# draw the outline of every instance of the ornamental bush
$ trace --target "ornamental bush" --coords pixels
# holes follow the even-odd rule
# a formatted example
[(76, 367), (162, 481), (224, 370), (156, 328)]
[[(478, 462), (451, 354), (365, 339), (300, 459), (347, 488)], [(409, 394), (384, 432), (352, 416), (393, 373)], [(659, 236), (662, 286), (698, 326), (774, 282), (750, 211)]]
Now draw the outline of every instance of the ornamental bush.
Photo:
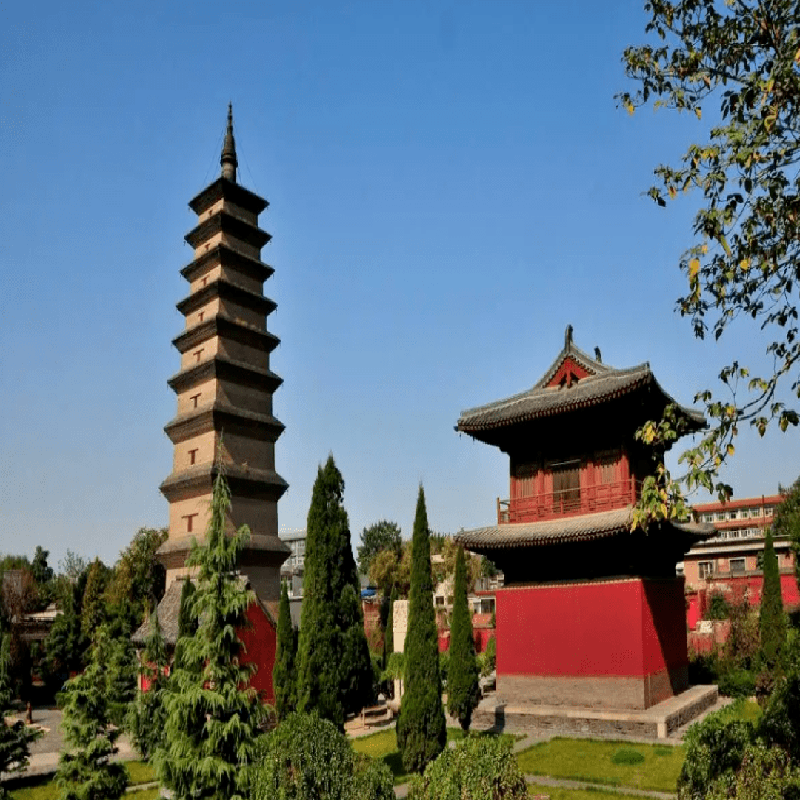
[(250, 772), (250, 800), (394, 800), (392, 773), (382, 760), (357, 757), (347, 737), (330, 721), (322, 719), (316, 714), (292, 713), (260, 742), (258, 755)]
[(496, 800), (522, 800), (528, 798), (526, 781), (511, 750), (511, 743), (494, 736), (469, 736), (461, 741), (453, 748), (445, 749), (426, 769), (422, 777), (415, 777), (408, 796), (410, 800)]
[(713, 782), (723, 778), (731, 778), (740, 767), (745, 750), (752, 742), (755, 736), (754, 726), (749, 722), (731, 718), (731, 712), (724, 709), (708, 715), (705, 720), (690, 727), (685, 738), (687, 753), (678, 781), (677, 788), (679, 800), (704, 800)]

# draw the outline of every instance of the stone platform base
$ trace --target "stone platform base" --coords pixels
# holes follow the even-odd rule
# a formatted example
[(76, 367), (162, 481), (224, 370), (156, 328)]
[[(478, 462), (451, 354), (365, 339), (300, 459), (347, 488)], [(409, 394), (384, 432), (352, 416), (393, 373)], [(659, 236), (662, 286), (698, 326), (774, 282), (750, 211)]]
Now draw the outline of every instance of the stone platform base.
[(490, 696), (482, 701), (473, 713), (472, 728), (502, 730), (513, 733), (529, 733), (578, 734), (602, 737), (627, 736), (657, 739), (664, 739), (717, 702), (718, 690), (716, 686), (694, 686), (675, 696), (644, 710), (600, 710), (570, 706), (514, 705), (505, 703), (499, 698)]

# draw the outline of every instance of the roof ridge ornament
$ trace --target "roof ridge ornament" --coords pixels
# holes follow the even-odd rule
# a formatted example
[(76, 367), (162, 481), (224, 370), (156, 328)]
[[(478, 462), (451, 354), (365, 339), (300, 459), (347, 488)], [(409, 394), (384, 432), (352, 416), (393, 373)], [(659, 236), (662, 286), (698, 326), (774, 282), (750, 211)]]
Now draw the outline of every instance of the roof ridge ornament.
[(233, 129), (232, 103), (229, 103), (227, 121), (227, 127), (220, 160), (222, 177), (236, 183), (236, 173), (238, 165)]
[(573, 326), (570, 324), (568, 324), (565, 331), (564, 350), (568, 351), (572, 349), (573, 339)]

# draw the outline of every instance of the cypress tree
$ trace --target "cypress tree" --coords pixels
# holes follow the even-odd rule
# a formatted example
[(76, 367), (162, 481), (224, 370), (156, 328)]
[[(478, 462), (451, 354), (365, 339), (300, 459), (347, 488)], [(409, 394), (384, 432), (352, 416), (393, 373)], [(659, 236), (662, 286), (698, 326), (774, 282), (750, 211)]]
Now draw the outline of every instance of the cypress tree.
[(777, 557), (774, 548), (772, 529), (766, 531), (763, 558), (763, 584), (759, 619), (761, 660), (764, 667), (771, 672), (775, 671), (780, 665), (786, 638), (786, 626), (781, 591), (780, 576)]
[(397, 740), (401, 751), (403, 764), (406, 770), (420, 772), (441, 753), (446, 743), (446, 722), (441, 698), (442, 690), (439, 670), (438, 635), (433, 604), (433, 588), (430, 554), (430, 539), (424, 493), (420, 485), (412, 541), (412, 559), (408, 627), (405, 645), (405, 691), (397, 724)]
[(344, 480), (330, 455), (324, 467), (320, 466), (313, 490), (307, 525), (304, 585), (297, 662), (297, 709), (308, 712), (315, 711), (341, 728), (348, 714), (357, 712), (369, 701), (372, 691), (372, 669), (359, 598), (359, 581), (351, 546), (348, 516), (343, 506)]
[(115, 743), (121, 731), (111, 724), (106, 668), (110, 658), (110, 642), (106, 629), (102, 626), (94, 635), (90, 661), (85, 671), (68, 681), (65, 688), (66, 700), (62, 717), (62, 729), (68, 749), (61, 754), (55, 781), (60, 790), (60, 800), (115, 800), (124, 793), (127, 783), (127, 774), (122, 764), (111, 762), (110, 758), (117, 750)]
[(277, 626), (277, 644), (275, 661), (273, 669), (273, 687), (275, 698), (276, 713), (279, 720), (283, 720), (296, 708), (296, 656), (297, 640), (292, 624), (287, 584), (283, 582)]
[(384, 640), (384, 667), (385, 669), (389, 658), (394, 651), (393, 627), (394, 629), (393, 618), (394, 604), (398, 597), (396, 585), (392, 590), (389, 601), (389, 611), (388, 611), (386, 628)]
[(240, 663), (243, 650), (237, 631), (247, 625), (246, 610), (256, 597), (244, 584), (237, 572), (237, 557), (250, 533), (245, 525), (231, 536), (226, 535), (226, 522), (230, 506), (230, 493), (223, 477), (218, 474), (214, 482), (209, 525), (203, 546), (195, 544), (186, 565), (199, 567), (195, 591), (187, 605), (189, 618), (197, 627), (194, 635), (180, 639), (182, 664), (174, 669), (165, 701), (167, 712), (163, 744), (156, 752), (153, 759), (159, 779), (171, 789), (176, 800), (240, 800), (247, 795), (247, 772), (255, 757), (263, 710), (255, 691), (248, 685), (253, 665)]
[(456, 558), (454, 586), (454, 601), (450, 637), (450, 651), (447, 686), (449, 714), (457, 718), (463, 730), (468, 730), (471, 720), (472, 713), (480, 698), (478, 678), (479, 674), (475, 651), (471, 616), (468, 606), (465, 557), (463, 547), (459, 546)]
[(191, 616), (191, 599), (195, 592), (195, 584), (187, 577), (183, 582), (181, 593), (179, 609), (177, 638), (174, 656), (173, 669), (178, 669), (184, 667), (183, 656), (183, 645), (187, 639), (193, 636), (197, 629), (197, 620)]

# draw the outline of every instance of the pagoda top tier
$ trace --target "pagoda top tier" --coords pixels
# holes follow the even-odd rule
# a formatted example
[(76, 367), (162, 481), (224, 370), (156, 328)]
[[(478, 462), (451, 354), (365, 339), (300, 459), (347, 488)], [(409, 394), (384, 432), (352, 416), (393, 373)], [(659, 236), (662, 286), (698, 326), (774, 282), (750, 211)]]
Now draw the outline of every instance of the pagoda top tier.
[(552, 427), (554, 417), (572, 412), (578, 414), (610, 404), (616, 404), (623, 398), (634, 401), (641, 419), (632, 421), (638, 426), (648, 419), (659, 419), (667, 405), (674, 404), (679, 418), (683, 420), (686, 433), (704, 428), (705, 418), (700, 412), (680, 405), (660, 386), (647, 363), (624, 369), (617, 369), (602, 362), (599, 348), (595, 348), (595, 358), (591, 357), (573, 343), (571, 324), (566, 330), (564, 347), (542, 377), (528, 390), (504, 399), (462, 411), (455, 429), (490, 445), (503, 447), (511, 427), (524, 426), (531, 432), (543, 424)]

